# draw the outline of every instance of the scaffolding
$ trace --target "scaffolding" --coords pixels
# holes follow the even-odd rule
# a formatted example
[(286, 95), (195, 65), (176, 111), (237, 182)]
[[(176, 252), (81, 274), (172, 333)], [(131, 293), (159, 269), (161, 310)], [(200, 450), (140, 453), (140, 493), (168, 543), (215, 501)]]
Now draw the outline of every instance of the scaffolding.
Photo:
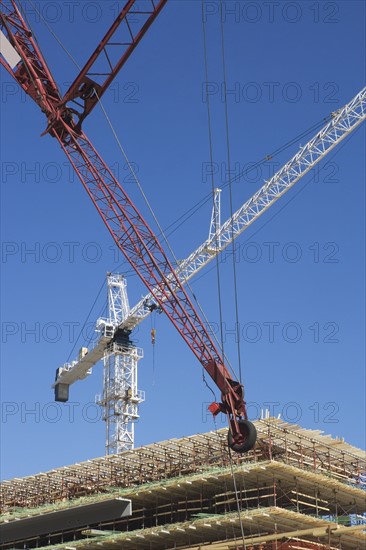
[[(154, 482), (159, 482), (175, 477), (200, 472), (213, 467), (229, 467), (230, 459), (227, 444), (227, 428), (215, 431), (149, 445), (137, 449), (95, 459), (31, 476), (2, 482), (0, 488), (0, 504), (2, 512), (17, 507), (36, 507), (82, 496), (104, 492), (109, 487), (132, 487)], [(366, 488), (366, 459), (364, 451), (355, 448), (342, 440), (323, 435), (320, 430), (308, 430), (278, 419), (264, 419), (255, 422), (258, 433), (258, 442), (255, 449), (243, 455), (232, 455), (232, 463), (245, 465), (269, 459), (317, 472), (342, 481), (352, 486)]]
[[(49, 539), (53, 548), (66, 548), (65, 543), (72, 540), (75, 549), (110, 548), (134, 549), (203, 548), (208, 544), (217, 550), (243, 548), (242, 529), (247, 545), (266, 544), (266, 550), (297, 550), (304, 548), (321, 550), (325, 548), (362, 549), (366, 543), (366, 502), (366, 454), (341, 440), (322, 435), (318, 430), (308, 430), (273, 418), (256, 421), (258, 442), (254, 450), (245, 455), (230, 455), (227, 446), (227, 429), (168, 441), (58, 469), (43, 474), (2, 482), (1, 490), (2, 521), (13, 521), (92, 502), (102, 502), (117, 496), (132, 500), (133, 516), (74, 532), (65, 532)], [(282, 546), (284, 538), (298, 541), (298, 545)]]

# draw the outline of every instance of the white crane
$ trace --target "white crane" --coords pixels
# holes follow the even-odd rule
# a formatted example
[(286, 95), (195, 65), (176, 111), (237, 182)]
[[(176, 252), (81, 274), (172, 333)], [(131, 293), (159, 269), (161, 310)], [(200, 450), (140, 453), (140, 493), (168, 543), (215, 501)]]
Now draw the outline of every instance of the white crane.
[[(103, 409), (103, 419), (106, 423), (106, 440), (105, 447), (107, 455), (117, 453), (134, 448), (134, 425), (139, 417), (138, 405), (145, 400), (145, 392), (138, 389), (138, 362), (143, 356), (143, 350), (136, 347), (130, 339), (130, 331), (119, 328), (130, 312), (126, 279), (123, 275), (107, 273), (108, 307), (108, 318), (99, 318), (96, 323), (96, 330), (99, 334), (97, 347), (103, 348), (103, 394), (96, 396), (96, 401)], [(220, 228), (220, 189), (215, 189), (209, 236), (209, 241)], [(93, 349), (89, 355), (89, 349), (82, 346), (77, 360), (67, 364), (58, 370), (58, 374), (70, 372), (81, 363), (89, 364), (90, 357), (99, 357), (99, 351), (96, 356)], [(84, 377), (92, 373), (92, 367), (94, 363), (90, 363), (90, 367), (85, 373)], [(151, 309), (157, 309), (153, 305)]]
[[(185, 283), (222, 251), (273, 204), (318, 163), (337, 145), (361, 124), (366, 118), (366, 88), (364, 88), (347, 104), (332, 115), (332, 120), (328, 123), (292, 158), (224, 223), (220, 224), (220, 211), (219, 190), (215, 190), (214, 205), (209, 235), (208, 239), (175, 268), (181, 282)], [(131, 331), (158, 306), (154, 298), (150, 292), (131, 309), (120, 308), (120, 318), (116, 316), (113, 323), (106, 323), (96, 346), (86, 354), (81, 354), (78, 360), (59, 368), (56, 373), (56, 380), (54, 384), (56, 401), (68, 401), (69, 386), (75, 382), (84, 378), (91, 373), (91, 368), (104, 357), (104, 396), (100, 401), (105, 408), (105, 416), (115, 423), (110, 407), (107, 415), (106, 409), (112, 401), (105, 398), (110, 387), (108, 375), (106, 380), (106, 372), (116, 372), (115, 368), (121, 372), (126, 368), (126, 362), (118, 366), (114, 358), (111, 364), (105, 357), (111, 357), (110, 351), (121, 336), (127, 338)], [(133, 423), (133, 415), (129, 414), (127, 407), (124, 426), (120, 433), (125, 433), (120, 445), (107, 436), (107, 451), (118, 452), (127, 448), (133, 448), (133, 428), (124, 431), (128, 423)], [(124, 406), (136, 405), (135, 411), (137, 416), (137, 404), (143, 400), (142, 394), (138, 402), (137, 381), (134, 392), (130, 393), (131, 401), (128, 401), (128, 395), (124, 393)], [(107, 423), (107, 433), (112, 434), (111, 426)], [(133, 347), (129, 342), (129, 354)], [(138, 358), (133, 356), (137, 366)], [(127, 294), (125, 298), (128, 305)]]
[(134, 448), (134, 424), (139, 417), (138, 406), (145, 398), (145, 393), (137, 388), (138, 361), (143, 357), (143, 350), (133, 345), (127, 332), (123, 330), (118, 331), (119, 324), (129, 315), (129, 304), (127, 292), (127, 281), (123, 275), (107, 273), (108, 301), (108, 317), (97, 319), (97, 330), (102, 337), (107, 334), (113, 334), (113, 339), (105, 349), (103, 359), (103, 394), (96, 399), (97, 403), (103, 407), (103, 419), (106, 423), (106, 454), (113, 454)]

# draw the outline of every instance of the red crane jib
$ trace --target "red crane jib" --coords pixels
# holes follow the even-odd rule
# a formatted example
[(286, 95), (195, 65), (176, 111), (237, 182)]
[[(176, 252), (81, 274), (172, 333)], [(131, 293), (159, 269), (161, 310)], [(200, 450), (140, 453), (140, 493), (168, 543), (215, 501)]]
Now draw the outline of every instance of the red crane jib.
[[(79, 118), (79, 125), (92, 110), (114, 79), (165, 5), (168, 0), (152, 0), (142, 3), (137, 0), (128, 0), (124, 7), (66, 93), (62, 100), (62, 105), (72, 102), (78, 105), (75, 101), (81, 99), (83, 103), (82, 111), (76, 111)], [(114, 63), (112, 59), (118, 59)]]
[[(231, 376), (220, 353), (197, 312), (189, 296), (157, 238), (82, 130), (81, 123), (107, 88), (168, 0), (152, 1), (152, 8), (135, 34), (131, 31), (128, 16), (131, 12), (136, 0), (129, 0), (116, 20), (64, 97), (62, 98), (44, 59), (14, 0), (1, 0), (2, 12), (0, 22), (10, 42), (22, 59), (13, 71), (2, 58), (1, 63), (38, 105), (47, 117), (48, 125), (45, 132), (56, 138), (72, 165), (117, 245), (178, 331), (221, 392), (221, 403), (214, 403), (209, 407), (214, 416), (220, 412), (227, 414), (230, 426), (229, 445), (238, 452), (246, 451), (254, 446), (256, 435), (254, 425), (247, 420), (243, 386)], [(123, 22), (129, 29), (131, 40), (123, 50), (121, 58), (114, 66), (110, 63), (110, 71), (95, 91), (95, 83), (90, 77), (95, 62), (102, 53), (108, 58), (107, 48), (115, 38), (115, 34)], [(80, 96), (84, 101), (83, 112), (77, 112), (67, 104)], [(123, 44), (114, 44), (117, 48)]]

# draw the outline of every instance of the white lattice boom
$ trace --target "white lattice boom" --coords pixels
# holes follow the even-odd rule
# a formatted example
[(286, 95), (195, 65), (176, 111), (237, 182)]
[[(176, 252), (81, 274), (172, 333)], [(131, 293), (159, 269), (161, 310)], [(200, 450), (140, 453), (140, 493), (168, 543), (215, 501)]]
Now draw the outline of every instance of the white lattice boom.
[(213, 247), (211, 244), (211, 248), (215, 249), (216, 247), (220, 248), (220, 241), (219, 237), (221, 224), (221, 204), (220, 197), (221, 189), (218, 188), (214, 189), (213, 202), (213, 206), (210, 227), (209, 235), (208, 240), (209, 243), (213, 243)]
[[(186, 259), (176, 267), (176, 272), (182, 282), (186, 282), (220, 253), (235, 239), (273, 204), (293, 186), (366, 119), (366, 88), (364, 88), (347, 104), (333, 115), (332, 120), (328, 123), (288, 162), (247, 201), (212, 235), (212, 228), (217, 222), (217, 217), (213, 211), (209, 238)], [(151, 313), (152, 308), (145, 305), (156, 304), (153, 296), (149, 293), (137, 303), (119, 325), (119, 329), (132, 330)], [(70, 384), (85, 377), (88, 370), (93, 365), (83, 359), (73, 363), (72, 369), (60, 371), (56, 382)], [(105, 348), (112, 339), (107, 337), (93, 350), (96, 358), (101, 358)], [(219, 196), (218, 192), (214, 200)]]
[[(182, 282), (186, 282), (223, 250), (260, 216), (318, 163), (338, 144), (362, 123), (366, 118), (366, 86), (350, 102), (337, 112), (331, 121), (304, 146), (300, 148), (297, 154), (288, 162), (247, 201), (222, 225), (217, 233), (213, 235), (197, 249), (185, 260), (177, 266), (176, 272)], [(129, 316), (122, 322), (122, 327), (132, 329), (151, 313), (144, 304), (154, 302), (153, 296), (148, 294), (130, 310)], [(215, 246), (215, 243), (220, 243), (220, 247)]]

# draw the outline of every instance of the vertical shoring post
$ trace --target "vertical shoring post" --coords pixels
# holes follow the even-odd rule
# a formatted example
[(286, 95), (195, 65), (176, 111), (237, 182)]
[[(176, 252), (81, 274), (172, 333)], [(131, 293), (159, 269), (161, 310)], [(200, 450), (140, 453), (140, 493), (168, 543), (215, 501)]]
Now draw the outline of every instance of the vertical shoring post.
[(273, 482), (274, 498), (274, 506), (277, 506), (277, 490), (275, 478), (273, 478)]
[(269, 424), (268, 427), (268, 449), (269, 459), (272, 460), (272, 443), (271, 430)]
[(206, 458), (205, 454), (202, 451), (202, 446), (201, 441), (199, 444), (198, 442), (196, 446), (197, 450), (198, 460), (198, 465), (200, 466), (205, 462)]
[(169, 456), (169, 462), (168, 460), (169, 466), (169, 471), (168, 475), (170, 478), (173, 474), (173, 458), (171, 453)]
[[(51, 481), (51, 476), (52, 475), (48, 474), (48, 478), (49, 494), (53, 496), (54, 501), (57, 501), (60, 497), (57, 493), (57, 488), (53, 489)], [(49, 500), (51, 500), (50, 497)]]
[(327, 452), (328, 462), (328, 467), (330, 473), (332, 470), (331, 465), (331, 461), (330, 450), (328, 447), (328, 454)]
[[(169, 459), (170, 471), (170, 476), (174, 476), (177, 467), (179, 470), (179, 455), (175, 454), (175, 449), (173, 449)], [(175, 460), (176, 462), (176, 467), (174, 464)]]
[(179, 475), (181, 475), (183, 469), (184, 469), (182, 449), (181, 445), (179, 445), (178, 450), (178, 463)]
[(301, 437), (301, 435), (299, 435), (300, 445), (301, 452), (300, 455), (300, 467), (303, 468), (304, 462), (304, 451), (303, 447), (304, 445), (303, 441)]
[(194, 450), (195, 462), (195, 468), (197, 471), (200, 467), (202, 463), (201, 448), (200, 446), (196, 441), (192, 440), (192, 447)]
[(154, 462), (155, 470), (156, 472), (160, 472), (160, 455), (155, 452), (153, 452)]
[(315, 490), (315, 496), (316, 510), (316, 514), (317, 518), (319, 516), (318, 499), (318, 487), (316, 487)]
[[(108, 459), (109, 464), (109, 476), (111, 485), (113, 485), (114, 481), (114, 473), (113, 468), (112, 461), (109, 457)], [(125, 483), (125, 477), (126, 473), (124, 471), (124, 485)]]
[(207, 455), (207, 459), (206, 459), (209, 464), (209, 460), (211, 455), (212, 450), (211, 449), (211, 443), (210, 439), (208, 439), (206, 447)]
[(313, 461), (314, 471), (316, 471), (316, 450), (315, 441), (313, 441)]
[(224, 446), (222, 439), (220, 439), (220, 449), (222, 462), (225, 467), (227, 467), (229, 463), (229, 456), (227, 447)]
[(287, 435), (287, 431), (285, 431), (285, 440), (284, 438), (285, 444), (285, 452), (286, 464), (288, 464), (288, 446), (287, 442), (288, 444)]
[(348, 475), (345, 459), (345, 455), (344, 451), (341, 451), (341, 452), (343, 459), (343, 470), (345, 477), (346, 475), (348, 479), (349, 477), (349, 473)]
[(66, 496), (64, 492), (65, 488), (64, 490), (64, 479), (62, 473), (61, 475), (61, 485), (60, 494), (61, 500)]

